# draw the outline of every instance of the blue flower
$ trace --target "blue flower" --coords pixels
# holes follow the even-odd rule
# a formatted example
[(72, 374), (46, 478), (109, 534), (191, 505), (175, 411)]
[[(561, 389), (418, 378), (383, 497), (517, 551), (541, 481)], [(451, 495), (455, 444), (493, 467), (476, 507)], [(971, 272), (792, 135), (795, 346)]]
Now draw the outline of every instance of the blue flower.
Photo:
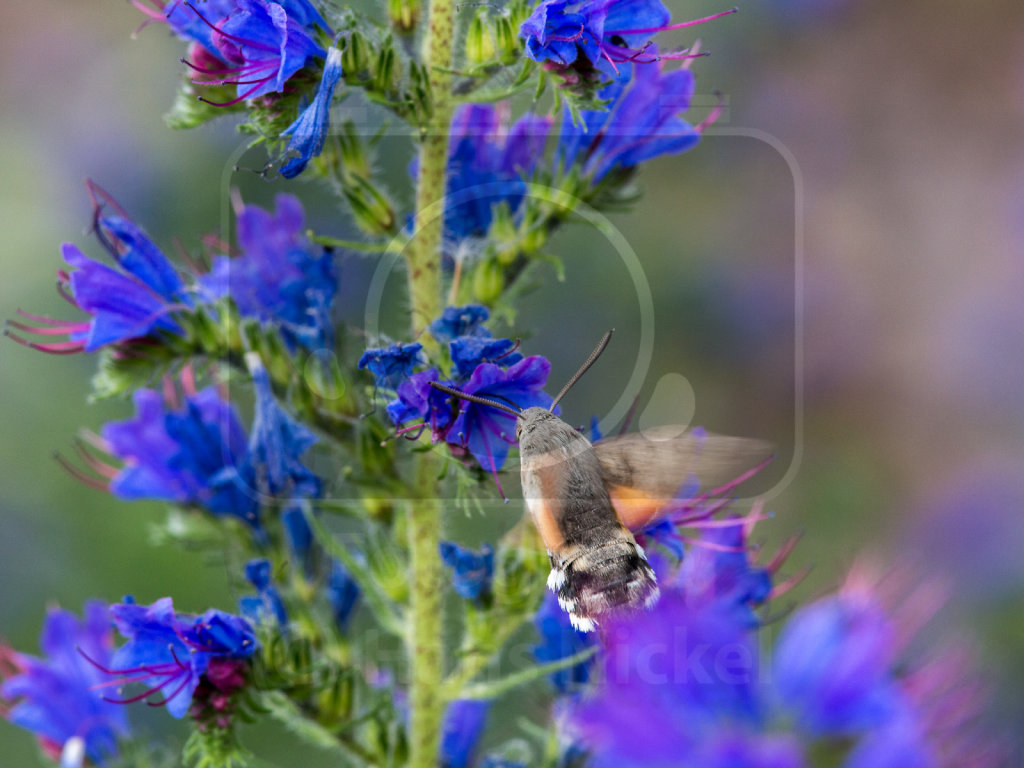
[(482, 305), (469, 304), (464, 306), (449, 306), (444, 309), (442, 315), (431, 323), (428, 329), (434, 338), (442, 344), (453, 341), (458, 337), (466, 336), (475, 337), (490, 337), (490, 332), (482, 326), (490, 318), (490, 312), (488, 308)]
[[(210, 85), (223, 84), (236, 85), (237, 99), (215, 106), (226, 106), (275, 92), (282, 92), (286, 82), (312, 59), (326, 57), (326, 51), (314, 38), (316, 25), (330, 31), (323, 19), (308, 0), (282, 0), (276, 3), (265, 0), (237, 0), (205, 3), (201, 9), (192, 5), (184, 6), (176, 0), (167, 6), (166, 19), (176, 33), (200, 47), (192, 50), (193, 61), (187, 62), (197, 74), (196, 83)], [(158, 13), (143, 9), (153, 20), (158, 20)]]
[(308, 577), (313, 574), (314, 562), (313, 535), (306, 517), (304, 501), (292, 499), (281, 511), (280, 515), (287, 546), (293, 562), (293, 567)]
[[(551, 592), (546, 592), (543, 602), (534, 617), (533, 623), (542, 642), (533, 648), (533, 656), (541, 664), (555, 662), (573, 656), (599, 643), (594, 633), (581, 633), (572, 626), (568, 614), (559, 606), (557, 596)], [(577, 691), (588, 683), (591, 677), (591, 669), (593, 665), (593, 657), (571, 667), (551, 673), (549, 679), (559, 694), (565, 694)]]
[(533, 173), (542, 156), (550, 125), (548, 119), (528, 113), (510, 127), (506, 127), (507, 108), (488, 105), (462, 105), (456, 111), (452, 119), (447, 182), (447, 196), (444, 221), (445, 237), (455, 241), (485, 235), (492, 221), (492, 206), (504, 201), (513, 215), (518, 213), (527, 188), (526, 181)]
[(341, 631), (346, 631), (351, 618), (358, 606), (361, 591), (357, 583), (348, 571), (340, 562), (333, 561), (325, 591), (336, 624)]
[(113, 605), (110, 610), (118, 630), (128, 641), (113, 656), (108, 674), (119, 676), (126, 682), (141, 682), (147, 691), (124, 701), (128, 703), (148, 698), (159, 692), (162, 696), (162, 703), (175, 718), (182, 718), (189, 708), (193, 693), (212, 662), (249, 659), (258, 647), (252, 628), (244, 619), (215, 610), (209, 611), (199, 617), (175, 614), (171, 598), (162, 598), (148, 607), (129, 602)]
[(312, 101), (305, 107), (296, 120), (283, 131), (281, 135), (291, 137), (286, 152), (290, 158), (280, 171), (281, 175), (286, 178), (293, 178), (303, 171), (311, 158), (321, 154), (329, 126), (330, 108), (334, 92), (342, 74), (340, 49), (331, 47), (328, 52), (321, 82)]
[[(572, 68), (584, 75), (596, 68), (610, 78), (619, 76), (621, 67), (631, 62), (649, 63), (658, 59), (649, 42), (657, 32), (692, 26), (732, 13), (735, 9), (701, 19), (669, 25), (670, 14), (660, 0), (610, 0), (606, 2), (592, 2), (588, 0), (543, 0), (520, 28), (520, 37), (525, 40), (527, 55), (535, 61), (545, 63), (550, 68), (564, 71)], [(661, 58), (691, 58), (682, 52), (662, 54)]]
[(377, 385), (382, 388), (393, 390), (397, 389), (400, 384), (412, 374), (415, 366), (424, 362), (424, 358), (421, 352), (423, 346), (419, 343), (405, 344), (398, 343), (388, 347), (369, 349), (365, 351), (358, 361), (359, 370), (368, 369), (376, 376)]
[[(430, 427), (433, 441), (443, 440), (454, 419), (454, 411), (448, 395), (430, 386), (430, 382), (435, 381), (453, 387), (453, 382), (440, 380), (440, 375), (437, 369), (432, 368), (411, 375), (397, 387), (395, 400), (390, 401), (386, 408), (388, 415), (397, 426), (418, 418), (421, 423)], [(401, 429), (399, 434), (409, 431), (415, 431), (419, 424)]]
[(779, 637), (774, 654), (774, 682), (780, 700), (796, 717), (802, 729), (813, 735), (828, 734), (845, 735), (883, 726), (897, 711), (900, 698), (892, 677), (896, 637), (892, 623), (880, 606), (866, 594), (841, 594), (814, 603), (797, 611), (786, 624)]
[(263, 623), (267, 617), (272, 617), (280, 628), (285, 629), (288, 624), (287, 612), (280, 594), (271, 581), (271, 565), (268, 559), (261, 558), (248, 561), (245, 566), (245, 577), (257, 591), (258, 595), (254, 596), (243, 596), (239, 601), (240, 610), (248, 618), (257, 623)]
[(479, 601), (489, 594), (494, 571), (494, 551), (488, 544), (484, 544), (479, 553), (448, 541), (442, 541), (438, 547), (443, 564), (452, 570), (452, 585), (458, 595), (467, 600)]
[(98, 600), (85, 603), (82, 620), (70, 612), (56, 608), (48, 609), (40, 641), (43, 658), (0, 649), (17, 672), (3, 681), (0, 692), (7, 703), (0, 710), (9, 721), (36, 734), (44, 749), (56, 760), (84, 747), (84, 754), (95, 766), (107, 765), (117, 754), (117, 738), (128, 734), (128, 725), (124, 708), (105, 699), (101, 687), (107, 678), (99, 668), (110, 664), (113, 642), (107, 605)]
[[(91, 259), (72, 243), (62, 244), (62, 256), (73, 272), (59, 271), (58, 291), (73, 305), (92, 316), (89, 321), (67, 323), (18, 311), (22, 316), (36, 322), (35, 326), (13, 321), (7, 324), (18, 330), (44, 337), (61, 336), (66, 339), (47, 342), (31, 341), (16, 334), (9, 334), (13, 340), (41, 351), (59, 354), (95, 351), (103, 347), (163, 333), (182, 334), (182, 329), (172, 316), (174, 312), (191, 308), (193, 300), (173, 265), (141, 229), (121, 215), (100, 217), (98, 207), (95, 231), (100, 242), (108, 252), (116, 268)], [(91, 186), (96, 194), (107, 195), (100, 188)]]
[(493, 363), (505, 368), (521, 361), (524, 357), (517, 352), (518, 342), (508, 339), (494, 339), (482, 336), (461, 336), (451, 341), (449, 347), (455, 375), (460, 378), (468, 377), (481, 363)]
[[(521, 409), (550, 406), (552, 398), (542, 391), (550, 372), (550, 363), (542, 356), (530, 356), (506, 369), (491, 363), (485, 363), (478, 366), (466, 383), (461, 386), (461, 391), (504, 403), (511, 402)], [(494, 473), (503, 466), (510, 446), (515, 443), (516, 419), (511, 415), (488, 406), (462, 401), (459, 415), (447, 432), (446, 442), (465, 446), (484, 468)]]
[(237, 216), (238, 239), (243, 255), (234, 258), (220, 257), (214, 262), (211, 272), (200, 279), (200, 285), (207, 299), (231, 297), (243, 317), (253, 317), (265, 324), (279, 327), (286, 342), (291, 346), (298, 344), (308, 349), (333, 348), (330, 309), (337, 290), (337, 272), (332, 254), (322, 249), (315, 249), (304, 234), (304, 210), (298, 199), (290, 195), (277, 195), (275, 214), (253, 205), (246, 205)]
[(250, 489), (238, 481), (237, 469), (244, 462), (246, 438), (244, 429), (231, 405), (222, 399), (214, 386), (186, 397), (180, 408), (168, 408), (161, 393), (141, 388), (133, 395), (136, 411), (135, 418), (107, 424), (101, 432), (110, 452), (125, 462), (123, 467), (111, 481), (110, 490), (114, 495), (128, 499), (147, 498), (200, 505), (217, 515), (232, 515), (255, 527), (259, 525), (257, 504)]
[(243, 478), (264, 493), (274, 496), (294, 499), (320, 496), (322, 488), (321, 480), (299, 459), (318, 439), (307, 427), (298, 422), (279, 405), (273, 394), (268, 373), (256, 353), (248, 353), (246, 359), (253, 381), (256, 398), (255, 414), (244, 463), (241, 472)]
[(646, 66), (632, 66), (624, 69), (624, 75), (600, 90), (600, 98), (610, 101), (608, 110), (583, 111), (580, 123), (575, 125), (567, 112), (563, 118), (557, 153), (565, 169), (579, 162), (583, 173), (598, 181), (615, 168), (630, 168), (660, 155), (681, 153), (696, 145), (700, 137), (699, 130), (677, 116), (688, 109), (694, 92), (694, 78), (689, 69), (678, 69), (671, 72), (663, 71), (661, 63)]
[(485, 725), (490, 702), (483, 700), (467, 700), (457, 699), (449, 704), (443, 719), (441, 736), (439, 765), (443, 768), (468, 768), (472, 763), (473, 755)]

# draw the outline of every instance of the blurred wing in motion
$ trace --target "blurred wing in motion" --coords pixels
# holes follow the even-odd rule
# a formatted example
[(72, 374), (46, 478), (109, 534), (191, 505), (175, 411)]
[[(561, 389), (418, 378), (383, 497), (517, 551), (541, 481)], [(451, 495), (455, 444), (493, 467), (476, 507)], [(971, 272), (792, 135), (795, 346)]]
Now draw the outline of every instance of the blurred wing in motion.
[(656, 518), (658, 512), (671, 502), (692, 476), (696, 478), (702, 493), (733, 482), (744, 475), (760, 468), (773, 457), (773, 448), (769, 443), (755, 439), (723, 436), (688, 430), (678, 426), (664, 426), (607, 438), (594, 444), (604, 480), (619, 519), (629, 530), (643, 529)]

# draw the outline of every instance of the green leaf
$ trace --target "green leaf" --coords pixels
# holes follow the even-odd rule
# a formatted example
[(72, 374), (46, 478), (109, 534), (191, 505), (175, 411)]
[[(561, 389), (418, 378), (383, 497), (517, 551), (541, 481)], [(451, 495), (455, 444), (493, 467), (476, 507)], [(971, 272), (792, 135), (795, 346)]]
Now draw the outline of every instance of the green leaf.
[(318, 542), (328, 554), (341, 562), (357, 582), (362, 590), (368, 606), (383, 629), (397, 636), (404, 636), (404, 627), (390, 600), (378, 584), (373, 574), (366, 564), (360, 562), (347, 548), (337, 541), (318, 519), (307, 509), (306, 518)]
[(483, 682), (464, 686), (461, 690), (452, 694), (454, 698), (471, 699), (493, 699), (515, 688), (529, 683), (555, 672), (574, 666), (591, 658), (597, 651), (597, 646), (592, 646), (572, 656), (553, 662), (528, 668), (492, 681)]

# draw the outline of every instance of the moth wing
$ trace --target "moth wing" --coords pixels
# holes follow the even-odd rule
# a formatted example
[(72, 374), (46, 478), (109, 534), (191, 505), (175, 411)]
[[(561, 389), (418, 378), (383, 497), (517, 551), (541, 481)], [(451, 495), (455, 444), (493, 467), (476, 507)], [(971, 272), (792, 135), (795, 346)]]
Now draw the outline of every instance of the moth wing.
[(774, 452), (770, 444), (761, 440), (692, 432), (680, 426), (664, 426), (607, 438), (594, 444), (604, 480), (619, 518), (626, 527), (632, 530), (643, 528), (656, 519), (658, 512), (669, 504), (692, 475), (696, 477), (702, 492), (733, 482), (771, 457)]

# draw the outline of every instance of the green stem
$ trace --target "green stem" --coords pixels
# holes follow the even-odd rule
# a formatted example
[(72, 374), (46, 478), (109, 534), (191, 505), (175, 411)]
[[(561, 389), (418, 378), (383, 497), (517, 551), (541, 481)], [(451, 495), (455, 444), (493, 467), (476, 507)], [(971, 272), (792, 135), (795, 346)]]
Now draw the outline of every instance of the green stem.
[[(408, 647), (411, 684), (410, 699), (410, 768), (432, 768), (436, 766), (444, 701), (442, 688), (444, 663), (441, 596), (444, 576), (439, 554), (443, 511), (439, 494), (437, 460), (430, 451), (416, 455), (415, 498), (410, 504), (408, 533), (411, 557), (412, 585)], [(450, 124), (454, 108), (451, 74), (455, 0), (429, 0), (422, 62), (429, 76), (432, 111), (430, 119), (422, 128), (414, 219), (414, 233), (406, 251), (411, 305), (412, 334), (415, 339), (443, 309), (441, 278), (441, 244)], [(429, 346), (433, 341), (424, 333), (423, 342)]]
[(438, 492), (436, 463), (432, 452), (425, 452), (418, 455), (416, 486), (422, 497), (411, 501), (409, 512), (409, 545), (411, 554), (412, 584), (408, 646), (410, 664), (411, 696), (410, 768), (432, 768), (436, 766), (444, 701), (443, 686), (444, 654), (442, 632), (442, 601), (444, 573), (439, 554), (442, 525), (442, 507)]
[(432, 110), (431, 118), (422, 128), (422, 142), (420, 148), (415, 210), (414, 234), (406, 252), (409, 274), (413, 335), (417, 335), (441, 312), (441, 246), (443, 215), (443, 202), (446, 186), (446, 168), (449, 149), (449, 130), (454, 107), (451, 70), (454, 32), (454, 0), (430, 0), (424, 44), (424, 65), (429, 73)]

